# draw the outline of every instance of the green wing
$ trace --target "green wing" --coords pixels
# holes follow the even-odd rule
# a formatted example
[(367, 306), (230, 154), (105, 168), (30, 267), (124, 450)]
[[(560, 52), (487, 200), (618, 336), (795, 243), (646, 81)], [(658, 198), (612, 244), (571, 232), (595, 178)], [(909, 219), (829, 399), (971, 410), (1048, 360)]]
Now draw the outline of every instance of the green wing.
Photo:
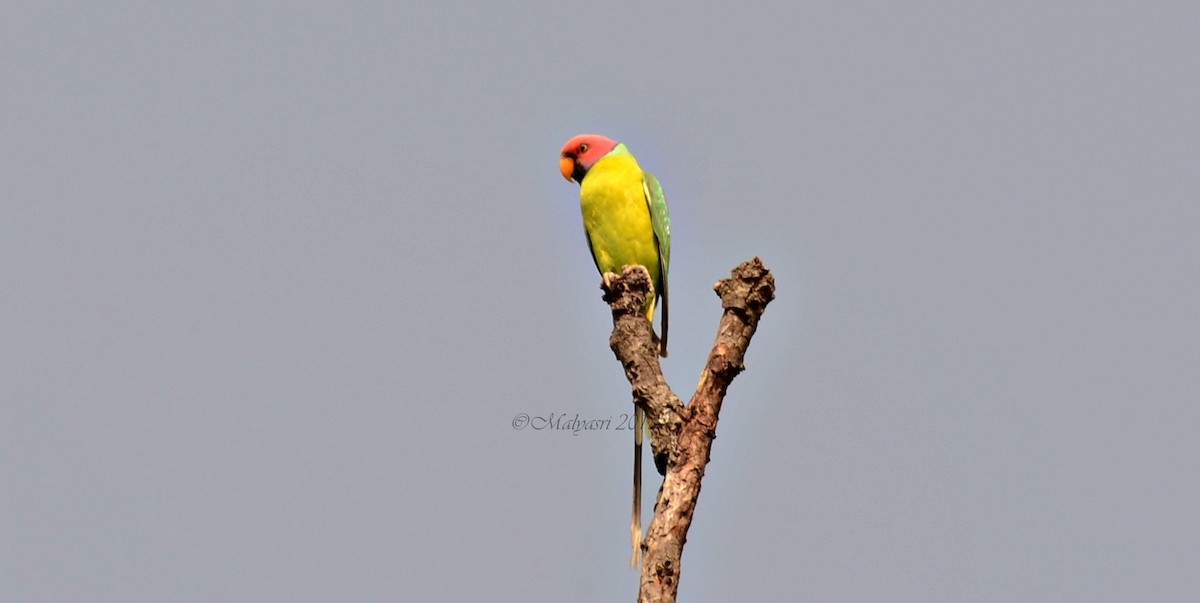
[(670, 260), (670, 219), (665, 195), (659, 182), (653, 174), (644, 171), (644, 188), (650, 214), (658, 252), (661, 283), (656, 283), (659, 287), (659, 293), (661, 297), (662, 317), (661, 340), (661, 355), (666, 357), (666, 349), (668, 330), (668, 271)]

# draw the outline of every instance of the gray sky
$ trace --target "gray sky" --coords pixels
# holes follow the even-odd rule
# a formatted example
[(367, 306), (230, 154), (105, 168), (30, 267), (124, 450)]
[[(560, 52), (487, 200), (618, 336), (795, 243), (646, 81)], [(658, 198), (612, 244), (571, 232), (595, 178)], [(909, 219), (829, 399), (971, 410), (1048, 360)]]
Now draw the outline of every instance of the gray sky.
[(664, 184), (673, 214), (671, 357), (663, 365), (678, 394), (689, 397), (720, 315), (711, 283), (756, 254), (774, 271), (779, 289), (726, 403), (684, 563), (680, 601), (1194, 601), (1200, 599), (1200, 370), (1200, 7), (1195, 2), (809, 3), (703, 9), (693, 3), (262, 3), (13, 3), (0, 11), (0, 601), (630, 601), (638, 578), (628, 567), (629, 431), (514, 430), (516, 414), (617, 420), (630, 410), (628, 385), (606, 345), (611, 321), (581, 231), (576, 188), (557, 174), (557, 150), (571, 134), (595, 131), (623, 141)]

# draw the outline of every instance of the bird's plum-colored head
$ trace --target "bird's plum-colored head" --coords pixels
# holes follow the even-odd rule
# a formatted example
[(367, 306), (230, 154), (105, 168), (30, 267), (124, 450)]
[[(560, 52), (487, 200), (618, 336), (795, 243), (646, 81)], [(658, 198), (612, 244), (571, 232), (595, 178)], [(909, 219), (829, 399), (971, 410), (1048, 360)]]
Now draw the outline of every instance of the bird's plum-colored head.
[(560, 160), (560, 171), (566, 179), (582, 183), (583, 178), (594, 163), (614, 149), (618, 142), (600, 135), (592, 134), (581, 134), (570, 139), (562, 148)]

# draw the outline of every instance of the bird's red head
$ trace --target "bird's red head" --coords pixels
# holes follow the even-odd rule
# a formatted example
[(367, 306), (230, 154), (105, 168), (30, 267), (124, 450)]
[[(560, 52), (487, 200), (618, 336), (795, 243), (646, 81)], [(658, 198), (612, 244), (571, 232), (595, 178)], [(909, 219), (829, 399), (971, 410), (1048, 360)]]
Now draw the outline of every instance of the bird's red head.
[(560, 171), (566, 179), (582, 183), (583, 178), (594, 163), (614, 149), (619, 143), (601, 135), (589, 134), (581, 134), (570, 139), (562, 148), (560, 160)]

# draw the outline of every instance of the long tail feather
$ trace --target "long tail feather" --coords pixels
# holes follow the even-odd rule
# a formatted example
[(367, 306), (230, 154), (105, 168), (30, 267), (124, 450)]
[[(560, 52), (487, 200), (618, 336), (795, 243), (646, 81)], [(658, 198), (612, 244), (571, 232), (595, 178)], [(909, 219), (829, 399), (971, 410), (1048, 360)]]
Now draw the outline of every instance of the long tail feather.
[(636, 567), (640, 565), (642, 537), (641, 508), (642, 438), (645, 420), (643, 410), (635, 405), (634, 436), (634, 461), (631, 530), (631, 542), (633, 550), (630, 562), (632, 567)]

